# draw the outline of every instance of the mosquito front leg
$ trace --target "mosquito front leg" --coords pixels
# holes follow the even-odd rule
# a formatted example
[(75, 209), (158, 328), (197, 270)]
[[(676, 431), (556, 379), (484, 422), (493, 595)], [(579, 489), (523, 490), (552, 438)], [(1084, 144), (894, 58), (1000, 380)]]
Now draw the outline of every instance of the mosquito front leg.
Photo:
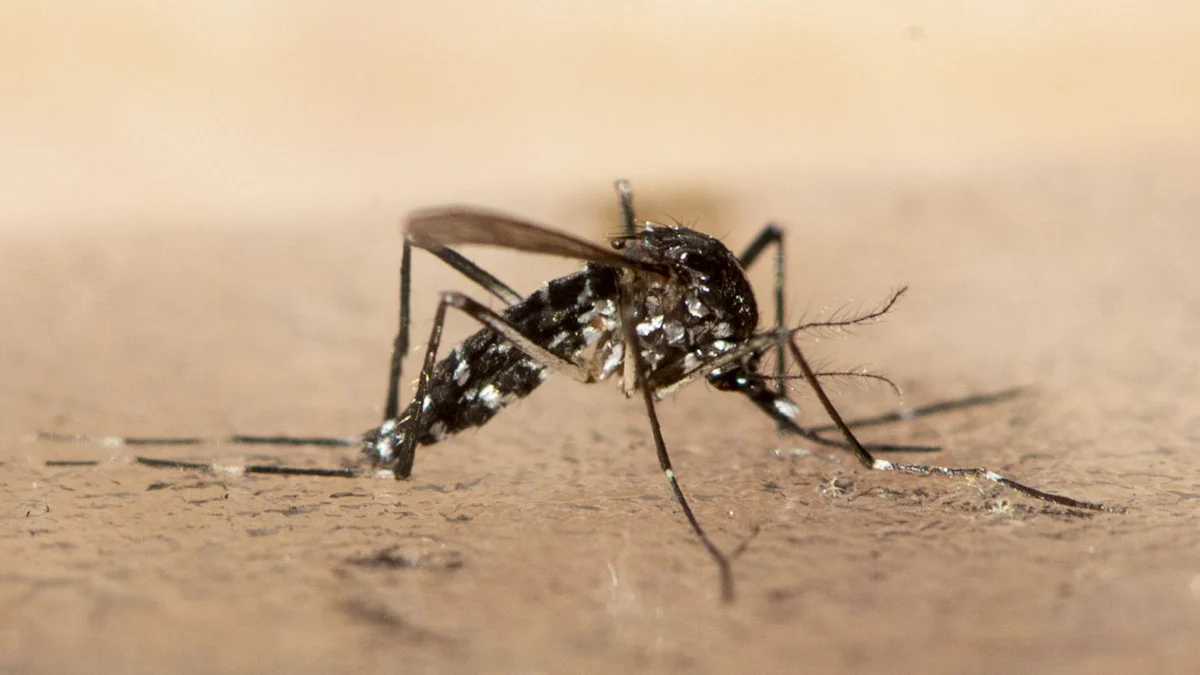
[[(799, 424), (797, 417), (801, 408), (786, 394), (769, 389), (761, 376), (742, 366), (743, 362), (774, 347), (778, 338), (777, 331), (769, 330), (761, 333), (719, 356), (709, 359), (686, 360), (659, 368), (650, 376), (650, 388), (660, 396), (675, 390), (701, 377), (708, 376), (711, 383), (721, 390), (739, 392), (748, 397), (784, 430), (823, 445), (844, 448), (850, 447), (846, 441), (828, 439)], [(939, 448), (935, 446), (886, 444), (870, 444), (866, 446), (877, 452), (936, 452)]]
[(828, 397), (801, 351), (793, 341), (789, 341), (789, 347), (802, 372), (834, 424), (849, 444), (854, 455), (863, 466), (872, 470), (895, 471), (919, 475), (945, 475), (974, 477), (986, 479), (1037, 499), (1067, 507), (1104, 512), (1123, 513), (1125, 509), (1081, 500), (1036, 489), (1005, 477), (988, 469), (975, 467), (961, 468), (898, 463), (875, 458), (870, 453), (857, 439)]

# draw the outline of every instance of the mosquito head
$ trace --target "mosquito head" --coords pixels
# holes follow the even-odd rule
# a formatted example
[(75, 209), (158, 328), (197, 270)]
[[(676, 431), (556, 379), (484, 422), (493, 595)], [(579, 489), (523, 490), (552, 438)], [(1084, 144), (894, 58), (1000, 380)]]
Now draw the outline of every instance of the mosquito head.
[(395, 463), (398, 452), (404, 440), (403, 430), (398, 420), (390, 419), (377, 428), (370, 430), (363, 434), (361, 454), (372, 467), (381, 468), (391, 468)]

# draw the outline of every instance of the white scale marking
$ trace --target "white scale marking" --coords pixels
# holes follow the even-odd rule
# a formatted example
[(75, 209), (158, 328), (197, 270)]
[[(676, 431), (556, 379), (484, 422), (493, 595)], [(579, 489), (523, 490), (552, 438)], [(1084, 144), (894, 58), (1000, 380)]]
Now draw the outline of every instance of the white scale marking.
[(601, 371), (603, 377), (607, 377), (613, 373), (623, 360), (624, 352), (624, 342), (612, 343), (608, 354), (602, 366)]
[(492, 384), (488, 384), (479, 390), (478, 397), (490, 410), (498, 410), (501, 408), (500, 393), (498, 389)]
[(794, 403), (785, 399), (776, 399), (774, 402), (775, 409), (781, 414), (789, 418), (795, 418), (799, 413), (799, 407)]
[(656, 315), (650, 319), (639, 324), (638, 325), (636, 330), (639, 336), (645, 337), (662, 327), (665, 318), (661, 315)]
[(427, 432), (436, 439), (440, 440), (446, 436), (446, 425), (442, 422), (438, 421), (431, 424)]
[(453, 375), (455, 382), (460, 386), (464, 385), (470, 376), (469, 364), (464, 360), (460, 360), (457, 365)]
[(224, 474), (235, 476), (241, 476), (245, 474), (245, 466), (218, 464), (214, 463), (210, 467), (213, 473)]
[(683, 343), (685, 336), (684, 328), (682, 324), (675, 322), (665, 322), (663, 325), (663, 331), (667, 341), (671, 344), (679, 345)]
[(711, 312), (696, 295), (693, 295), (688, 297), (685, 301), (689, 314), (697, 318), (702, 318)]

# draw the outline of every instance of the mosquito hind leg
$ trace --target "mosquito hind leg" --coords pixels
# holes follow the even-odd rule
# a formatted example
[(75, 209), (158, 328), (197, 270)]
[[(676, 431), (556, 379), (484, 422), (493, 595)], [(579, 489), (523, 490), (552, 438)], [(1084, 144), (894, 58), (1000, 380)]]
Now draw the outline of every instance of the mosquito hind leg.
[(92, 436), (39, 431), (35, 436), (37, 440), (42, 441), (111, 447), (132, 446), (147, 446), (224, 445), (314, 446), (319, 447), (353, 447), (361, 444), (361, 436), (329, 437), (299, 437), (274, 435), (268, 436), (237, 434), (225, 437), (172, 437)]
[[(388, 391), (384, 408), (384, 421), (395, 419), (399, 408), (399, 388), (402, 375), (403, 361), (408, 354), (411, 310), (411, 265), (412, 241), (406, 234), (403, 241), (400, 275), (400, 305), (398, 330), (394, 343), (388, 378)], [(445, 247), (429, 247), (425, 249), (450, 267), (477, 284), (509, 306), (521, 300), (521, 295), (501, 280), (452, 249)]]

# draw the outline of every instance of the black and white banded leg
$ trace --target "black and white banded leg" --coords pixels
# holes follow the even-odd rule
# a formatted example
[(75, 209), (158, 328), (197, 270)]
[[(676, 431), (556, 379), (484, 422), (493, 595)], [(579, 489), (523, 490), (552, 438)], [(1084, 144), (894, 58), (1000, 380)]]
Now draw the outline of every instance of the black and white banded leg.
[[(399, 408), (399, 393), (403, 362), (409, 352), (409, 336), (411, 320), (411, 265), (412, 239), (406, 235), (403, 241), (401, 266), (399, 328), (394, 342), (393, 353), (389, 371), (388, 386), (383, 418), (384, 422), (396, 419)], [(450, 247), (422, 247), (448, 265), (489, 292), (507, 305), (515, 304), (521, 300), (522, 296), (502, 281)]]
[[(34, 436), (41, 441), (105, 446), (111, 448), (131, 446), (184, 446), (209, 445), (326, 447), (333, 448), (360, 447), (363, 436), (304, 436), (235, 434), (224, 437), (176, 437), (92, 436), (39, 431)], [(384, 420), (395, 419), (398, 410), (399, 390), (403, 361), (409, 350), (411, 291), (412, 243), (406, 235), (403, 244), (400, 272), (400, 297), (399, 328), (395, 339), (389, 375), (387, 399), (384, 408)], [(217, 462), (203, 463), (135, 456), (134, 461), (147, 466), (210, 471), (216, 473), (244, 473), (351, 477), (365, 475), (363, 470), (348, 468), (310, 468), (269, 465), (229, 465)], [(477, 284), (507, 305), (520, 301), (521, 297), (515, 290), (453, 249), (432, 246), (428, 251), (450, 267)], [(98, 460), (71, 461), (72, 466), (97, 465)], [(63, 465), (52, 461), (48, 465)]]
[(861, 465), (870, 470), (903, 472), (918, 475), (944, 475), (981, 478), (1009, 488), (1036, 499), (1070, 508), (1115, 513), (1124, 513), (1125, 509), (1077, 499), (1040, 490), (1015, 481), (988, 469), (980, 467), (949, 467), (900, 463), (876, 458), (859, 442), (850, 428), (833, 405), (803, 354), (794, 341), (789, 340), (789, 349), (828, 415), (851, 447), (853, 453)]
[[(632, 379), (639, 384), (661, 470), (669, 484), (674, 498), (697, 537), (718, 566), (720, 577), (722, 602), (731, 603), (734, 597), (734, 585), (732, 571), (732, 559), (744, 551), (749, 539), (744, 540), (731, 554), (726, 554), (710, 539), (695, 515), (683, 491), (673, 467), (663, 436), (655, 405), (656, 392), (648, 375), (649, 370), (642, 356), (642, 350), (636, 328), (639, 320), (630, 300), (633, 294), (630, 288), (634, 273), (627, 272), (623, 279), (619, 306), (625, 338), (626, 365), (632, 363)], [(616, 185), (620, 198), (624, 229), (631, 236), (637, 230), (632, 201), (632, 193), (626, 181), (618, 181)], [(626, 391), (630, 391), (630, 384), (626, 382)]]

